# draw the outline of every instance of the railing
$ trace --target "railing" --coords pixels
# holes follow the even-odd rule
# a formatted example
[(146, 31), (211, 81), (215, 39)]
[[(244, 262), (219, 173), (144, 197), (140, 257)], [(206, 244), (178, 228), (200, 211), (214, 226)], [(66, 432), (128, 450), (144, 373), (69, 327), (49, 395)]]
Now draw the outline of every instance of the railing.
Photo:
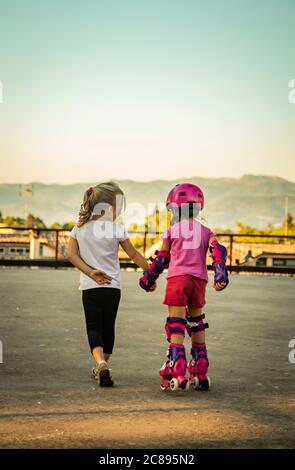
[[(30, 233), (39, 236), (44, 233), (47, 234), (55, 234), (52, 238), (47, 237), (49, 246), (53, 249), (54, 253), (53, 257), (38, 257), (34, 259), (0, 258), (0, 265), (5, 266), (27, 266), (66, 267), (72, 266), (65, 255), (69, 230), (61, 229), (26, 227), (0, 227), (0, 243), (3, 236), (10, 238), (15, 237), (17, 232), (22, 232), (28, 236)], [(230, 271), (276, 273), (284, 273), (295, 274), (295, 267), (246, 266), (233, 263), (233, 251), (235, 244), (242, 244), (237, 239), (245, 238), (253, 240), (253, 242), (242, 242), (247, 244), (255, 243), (255, 240), (264, 239), (269, 240), (269, 244), (282, 246), (281, 242), (294, 242), (294, 249), (293, 253), (295, 254), (295, 236), (291, 235), (247, 234), (217, 233), (216, 236), (223, 239), (227, 237), (228, 253), (228, 266)], [(141, 248), (144, 256), (146, 256), (149, 238), (160, 240), (161, 231), (149, 231), (146, 229), (142, 231), (129, 231), (130, 237), (134, 236), (141, 237), (143, 241)], [(128, 258), (120, 258), (120, 263), (123, 268), (137, 268)], [(9, 229), (14, 230), (13, 234), (5, 234), (1, 235), (1, 231)], [(274, 243), (270, 241), (278, 239), (279, 243)], [(64, 238), (60, 235), (65, 233)], [(211, 270), (211, 265), (207, 267)]]
[[(232, 259), (233, 247), (235, 240), (235, 238), (240, 238), (267, 239), (271, 240), (272, 239), (276, 239), (284, 241), (289, 240), (294, 240), (295, 243), (295, 237), (295, 236), (291, 235), (290, 236), (286, 235), (280, 235), (258, 234), (235, 234), (223, 233), (219, 233), (215, 235), (218, 237), (229, 237), (229, 266), (231, 267), (233, 266)], [(295, 244), (294, 245), (294, 255), (295, 253)], [(273, 245), (277, 245), (277, 243), (272, 243)], [(248, 243), (250, 242), (246, 242), (244, 243)], [(266, 242), (261, 242), (264, 243)]]

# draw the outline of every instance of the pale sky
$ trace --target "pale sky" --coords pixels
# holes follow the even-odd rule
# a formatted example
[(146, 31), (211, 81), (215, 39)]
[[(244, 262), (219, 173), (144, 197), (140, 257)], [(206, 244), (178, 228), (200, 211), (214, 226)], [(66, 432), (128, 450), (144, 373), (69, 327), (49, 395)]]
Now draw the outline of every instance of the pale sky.
[(295, 181), (295, 105), (288, 100), (290, 80), (295, 79), (295, 0), (148, 0), (0, 0), (0, 78), (3, 89), (3, 101), (0, 105), (0, 183), (22, 182), (68, 183), (112, 179), (133, 179), (137, 180), (170, 179), (193, 176), (216, 177), (228, 176), (239, 177), (246, 173), (276, 175)]

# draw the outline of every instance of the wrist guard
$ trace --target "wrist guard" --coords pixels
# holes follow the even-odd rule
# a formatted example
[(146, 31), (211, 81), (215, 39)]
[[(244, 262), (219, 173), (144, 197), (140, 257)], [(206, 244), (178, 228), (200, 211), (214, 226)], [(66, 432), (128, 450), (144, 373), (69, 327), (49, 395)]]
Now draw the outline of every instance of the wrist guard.
[(214, 284), (219, 283), (226, 283), (224, 288), (228, 285), (229, 281), (228, 277), (228, 273), (226, 265), (227, 252), (226, 247), (221, 244), (219, 244), (217, 240), (213, 240), (209, 248), (213, 261), (212, 266), (213, 264), (214, 276)]
[(149, 267), (149, 269), (145, 270), (142, 276), (139, 281), (140, 287), (147, 291), (153, 286), (156, 280), (163, 271), (168, 268), (170, 260), (170, 253), (167, 251), (155, 251), (156, 258), (151, 258), (152, 263)]

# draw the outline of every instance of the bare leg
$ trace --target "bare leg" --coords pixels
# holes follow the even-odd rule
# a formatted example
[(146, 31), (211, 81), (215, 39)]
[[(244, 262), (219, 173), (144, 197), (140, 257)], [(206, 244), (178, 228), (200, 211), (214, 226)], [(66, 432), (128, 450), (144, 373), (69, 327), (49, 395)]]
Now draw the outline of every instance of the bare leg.
[[(96, 347), (92, 350), (92, 354), (97, 364), (98, 364), (102, 361), (105, 361), (105, 357), (104, 355), (103, 348), (101, 347)], [(107, 365), (104, 366), (107, 367)]]

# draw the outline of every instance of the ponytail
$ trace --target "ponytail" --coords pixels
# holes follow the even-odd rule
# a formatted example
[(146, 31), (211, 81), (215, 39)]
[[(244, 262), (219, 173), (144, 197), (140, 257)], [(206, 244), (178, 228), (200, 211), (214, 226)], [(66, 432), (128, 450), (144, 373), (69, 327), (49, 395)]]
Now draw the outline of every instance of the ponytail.
[(89, 221), (92, 215), (91, 202), (90, 200), (93, 193), (93, 188), (90, 188), (85, 191), (83, 198), (83, 201), (80, 207), (78, 225), (78, 227), (80, 227)]

